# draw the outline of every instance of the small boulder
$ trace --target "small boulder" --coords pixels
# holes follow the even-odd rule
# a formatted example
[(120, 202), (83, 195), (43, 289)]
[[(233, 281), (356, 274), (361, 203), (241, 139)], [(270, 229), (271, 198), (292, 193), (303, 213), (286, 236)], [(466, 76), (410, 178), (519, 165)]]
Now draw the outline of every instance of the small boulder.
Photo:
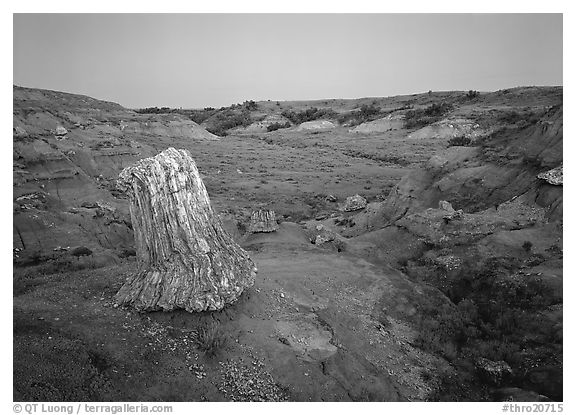
[(329, 213), (323, 212), (321, 213), (320, 213), (315, 216), (315, 220), (320, 221), (325, 219), (329, 217)]
[(136, 256), (136, 250), (133, 248), (124, 248), (118, 253), (118, 257), (121, 258), (125, 258), (132, 257)]
[(265, 210), (261, 209), (252, 213), (249, 228), (249, 233), (267, 233), (276, 231), (279, 227), (276, 218), (275, 212), (272, 210)]
[(317, 245), (321, 245), (328, 242), (334, 241), (336, 238), (336, 234), (333, 232), (327, 229), (322, 225), (319, 225), (315, 228), (318, 232), (314, 239), (314, 243)]
[(476, 363), (476, 367), (481, 378), (482, 378), (494, 385), (500, 385), (504, 379), (512, 374), (512, 370), (510, 366), (504, 361), (493, 361), (482, 357), (477, 359)]
[(563, 165), (550, 170), (543, 173), (538, 174), (537, 178), (545, 180), (550, 184), (554, 185), (559, 186), (563, 185)]
[(310, 241), (317, 246), (334, 250), (341, 251), (345, 249), (344, 243), (341, 236), (334, 232), (328, 229), (323, 225), (319, 223), (312, 232), (312, 235)]
[(454, 219), (458, 219), (462, 217), (463, 213), (462, 209), (456, 210), (454, 209), (450, 202), (449, 202), (443, 200), (439, 201), (439, 209), (444, 211), (445, 213), (443, 217), (443, 218), (446, 222), (450, 221)]
[(348, 212), (363, 209), (367, 206), (367, 200), (363, 197), (357, 194), (355, 195), (347, 198), (343, 207), (342, 210)]
[(17, 126), (13, 128), (13, 137), (18, 138), (24, 138), (28, 137), (28, 132), (21, 127)]
[(70, 251), (70, 255), (74, 256), (78, 258), (82, 256), (89, 256), (93, 254), (93, 251), (88, 248), (84, 246), (80, 246), (75, 248)]
[(446, 211), (449, 213), (451, 213), (455, 211), (453, 207), (450, 202), (442, 200), (440, 201), (439, 202), (439, 209), (441, 209)]
[(62, 126), (57, 126), (55, 131), (55, 135), (60, 137), (64, 136), (69, 132)]
[(329, 195), (324, 199), (328, 202), (332, 202), (332, 203), (337, 201), (337, 198), (333, 195)]

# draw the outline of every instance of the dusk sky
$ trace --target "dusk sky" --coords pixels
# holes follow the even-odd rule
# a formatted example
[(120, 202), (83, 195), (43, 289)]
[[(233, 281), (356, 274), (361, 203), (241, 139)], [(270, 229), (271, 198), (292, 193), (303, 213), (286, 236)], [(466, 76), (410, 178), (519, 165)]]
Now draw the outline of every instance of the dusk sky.
[(14, 18), (14, 84), (82, 94), (119, 103), (130, 108), (161, 106), (192, 108), (211, 106), (219, 107), (247, 100), (280, 100), (346, 98), (408, 94), (433, 90), (473, 90), (487, 91), (518, 86), (543, 85), (562, 85), (562, 14), (453, 14), (449, 15), (367, 14), (166, 14), (160, 15), (116, 14), (16, 14)]

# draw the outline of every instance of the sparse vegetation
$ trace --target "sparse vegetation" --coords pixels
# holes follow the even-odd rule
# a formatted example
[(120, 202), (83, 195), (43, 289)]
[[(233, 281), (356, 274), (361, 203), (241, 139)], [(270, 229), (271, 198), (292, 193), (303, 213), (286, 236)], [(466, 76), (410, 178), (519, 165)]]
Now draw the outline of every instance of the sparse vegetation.
[(542, 114), (530, 110), (520, 111), (510, 110), (504, 112), (497, 117), (497, 122), (504, 124), (514, 125), (520, 127), (525, 127), (525, 126), (537, 123), (541, 118)]
[(229, 109), (217, 112), (217, 113), (207, 121), (206, 129), (210, 132), (219, 136), (224, 136), (228, 135), (228, 130), (240, 126), (245, 127), (249, 125), (253, 122), (249, 110), (243, 108), (241, 111)]
[(371, 121), (380, 117), (384, 115), (381, 109), (373, 104), (369, 105), (362, 105), (359, 110), (352, 111), (338, 115), (337, 119), (340, 124), (345, 124), (349, 126), (355, 126), (365, 122)]
[[(431, 303), (423, 305), (418, 324), (419, 335), (415, 342), (416, 346), (441, 355), (458, 366), (464, 377), (473, 376), (474, 361), (481, 358), (508, 363), (519, 376), (509, 379), (509, 386), (521, 387), (525, 374), (534, 368), (534, 362), (552, 368), (561, 367), (562, 343), (561, 336), (545, 312), (550, 306), (561, 302), (549, 286), (536, 276), (530, 276), (519, 279), (509, 277), (510, 273), (521, 265), (520, 261), (502, 257), (489, 259), (485, 261), (467, 261), (459, 273), (449, 278), (438, 269), (435, 277), (428, 281), (442, 290), (454, 302), (441, 304)], [(556, 399), (561, 399), (562, 391), (551, 386), (542, 391), (543, 385), (533, 385), (539, 392)]]
[(453, 109), (453, 105), (448, 103), (443, 102), (441, 103), (435, 103), (421, 109), (414, 109), (407, 112), (405, 116), (406, 126), (407, 129), (421, 128), (440, 120), (442, 117)]

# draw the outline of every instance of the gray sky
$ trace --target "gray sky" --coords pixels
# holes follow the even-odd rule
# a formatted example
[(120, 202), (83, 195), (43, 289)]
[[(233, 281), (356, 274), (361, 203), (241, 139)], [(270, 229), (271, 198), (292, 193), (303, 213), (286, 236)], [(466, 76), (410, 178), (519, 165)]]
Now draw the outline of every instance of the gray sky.
[(14, 84), (83, 94), (120, 103), (127, 107), (164, 106), (188, 108), (210, 106), (218, 107), (246, 100), (275, 100), (345, 98), (407, 94), (432, 90), (489, 90), (528, 85), (562, 85), (562, 14), (454, 14), (450, 15), (364, 14), (315, 15), (311, 14), (179, 14), (148, 15), (140, 14), (16, 14), (14, 18)]

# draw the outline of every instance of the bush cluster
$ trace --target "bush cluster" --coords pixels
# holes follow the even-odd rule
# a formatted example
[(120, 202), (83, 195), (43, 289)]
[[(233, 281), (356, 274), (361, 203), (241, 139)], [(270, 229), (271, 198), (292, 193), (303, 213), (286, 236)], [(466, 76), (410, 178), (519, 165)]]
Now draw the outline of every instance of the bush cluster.
[(211, 117), (207, 124), (206, 129), (210, 132), (219, 136), (225, 136), (228, 134), (228, 130), (240, 126), (245, 127), (249, 125), (253, 122), (249, 111), (246, 108), (240, 111), (227, 109), (229, 110), (219, 111), (215, 116)]
[(512, 124), (521, 126), (525, 126), (537, 123), (541, 119), (541, 115), (533, 111), (518, 111), (510, 110), (504, 112), (497, 117), (497, 122), (504, 124)]
[(466, 96), (468, 99), (472, 99), (476, 98), (480, 95), (478, 91), (473, 90), (469, 90)]
[(405, 116), (406, 128), (411, 129), (416, 128), (420, 128), (438, 121), (447, 113), (453, 109), (453, 105), (448, 103), (443, 102), (441, 103), (433, 103), (425, 108), (409, 110)]
[(370, 105), (362, 105), (360, 109), (344, 113), (338, 115), (337, 119), (340, 124), (346, 124), (350, 126), (355, 126), (361, 124), (365, 122), (372, 121), (383, 116), (384, 114), (381, 108), (377, 107), (374, 103)]
[(299, 124), (310, 121), (319, 120), (317, 119), (335, 118), (337, 115), (337, 113), (331, 109), (319, 108), (315, 107), (298, 112), (290, 110), (284, 110), (281, 114), (295, 124)]
[[(516, 374), (525, 373), (532, 368), (532, 362), (538, 362), (542, 365), (561, 366), (562, 340), (552, 322), (544, 311), (562, 301), (539, 276), (527, 276), (521, 279), (509, 278), (512, 269), (520, 265), (509, 258), (493, 258), (483, 262), (466, 262), (458, 274), (450, 278), (442, 276), (443, 282), (428, 280), (434, 285), (440, 288), (453, 302), (440, 305), (429, 303), (422, 306), (420, 320), (417, 324), (419, 334), (414, 344), (423, 349), (440, 355), (462, 367), (473, 368), (476, 361), (481, 357), (494, 361), (506, 361)], [(518, 386), (525, 380), (521, 377), (510, 380), (511, 386)], [(550, 397), (557, 400), (562, 391), (555, 391), (559, 395)]]

